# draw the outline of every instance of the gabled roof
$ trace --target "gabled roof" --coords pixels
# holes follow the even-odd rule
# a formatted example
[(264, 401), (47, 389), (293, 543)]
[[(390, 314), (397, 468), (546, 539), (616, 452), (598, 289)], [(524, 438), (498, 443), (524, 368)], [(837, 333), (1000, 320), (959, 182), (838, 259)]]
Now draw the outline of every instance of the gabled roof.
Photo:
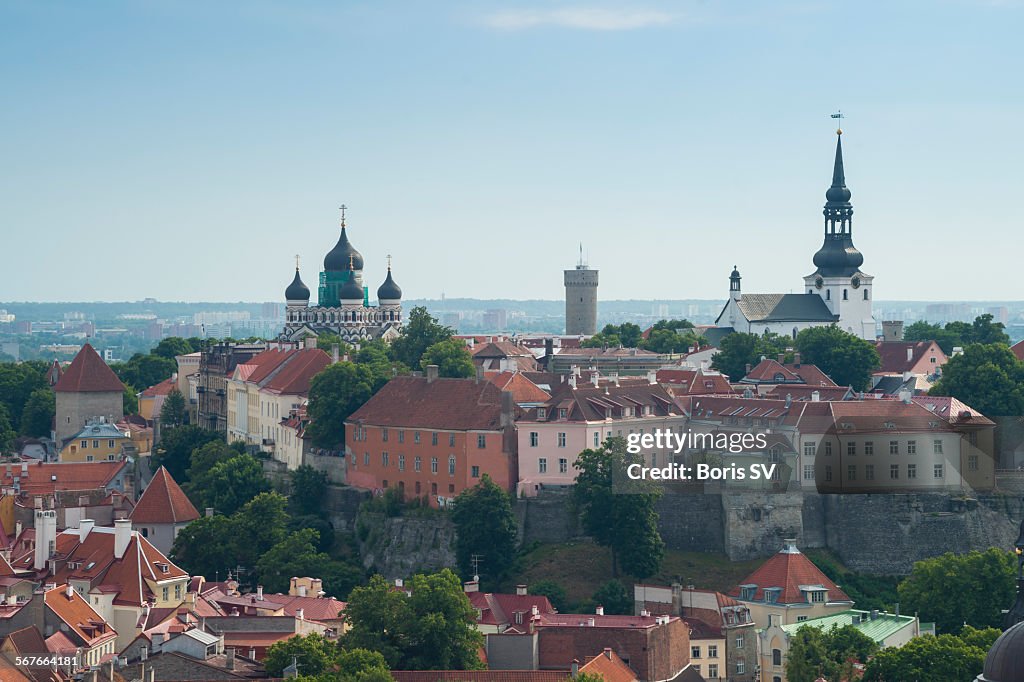
[(273, 393), (289, 395), (304, 395), (309, 392), (310, 382), (315, 375), (330, 365), (332, 361), (330, 356), (325, 351), (315, 349), (303, 349), (296, 351), (286, 359), (282, 366), (261, 388)]
[(13, 477), (18, 476), (22, 494), (26, 496), (43, 496), (52, 494), (56, 491), (75, 490), (85, 491), (105, 488), (110, 485), (122, 470), (127, 466), (125, 461), (110, 461), (71, 463), (52, 462), (48, 463), (39, 461), (23, 466), (14, 464), (9, 471), (5, 465), (0, 465), (0, 485), (7, 487), (13, 486)]
[(948, 396), (939, 396), (923, 395), (913, 397), (911, 401), (921, 406), (953, 425), (991, 426), (996, 423), (956, 398)]
[(400, 377), (392, 379), (346, 420), (346, 423), (363, 423), (376, 426), (458, 430), (474, 430), (495, 431), (501, 428), (501, 391), (490, 382), (471, 379), (439, 378), (429, 382), (425, 377)]
[[(499, 625), (520, 624), (529, 620), (532, 611), (535, 606), (539, 613), (554, 613), (554, 609), (548, 598), (542, 595), (524, 595), (501, 593), (486, 593), (477, 591), (466, 593), (472, 605), (479, 612), (478, 623), (490, 625)], [(524, 614), (519, 623), (515, 623), (516, 619), (515, 613)]]
[(165, 467), (161, 466), (137, 503), (129, 517), (136, 524), (186, 523), (199, 518), (199, 513)]
[(176, 388), (177, 384), (175, 377), (171, 377), (154, 385), (147, 388), (140, 393), (141, 397), (147, 397), (166, 396), (173, 390)]
[(90, 344), (86, 343), (63, 373), (53, 389), (58, 392), (123, 392), (124, 386), (113, 371), (100, 357)]
[(673, 395), (733, 394), (734, 391), (727, 377), (717, 372), (706, 372), (701, 369), (659, 369), (656, 374), (657, 383), (666, 385)]
[(787, 542), (781, 551), (772, 556), (745, 578), (741, 584), (734, 587), (729, 593), (732, 597), (741, 598), (742, 594), (741, 587), (752, 585), (755, 589), (752, 601), (765, 601), (765, 590), (778, 590), (774, 603), (783, 604), (797, 604), (808, 603), (808, 596), (803, 588), (817, 588), (827, 590), (826, 602), (852, 602), (849, 597), (816, 566), (791, 543)]
[(784, 322), (788, 321), (823, 322), (833, 322), (838, 320), (838, 316), (831, 313), (822, 298), (816, 294), (743, 294), (737, 304), (745, 318), (750, 322)]
[(1024, 339), (1011, 346), (1011, 350), (1018, 359), (1024, 361)]
[[(591, 383), (580, 383), (574, 389), (568, 382), (553, 389), (551, 398), (545, 403), (546, 415), (539, 419), (537, 409), (527, 411), (524, 421), (567, 421), (571, 422), (588, 421), (604, 421), (609, 414), (613, 418), (632, 418), (645, 408), (649, 408), (649, 414), (656, 416), (667, 416), (680, 414), (671, 394), (662, 386), (639, 377), (634, 381), (621, 381), (619, 386), (608, 383), (596, 387)], [(564, 408), (565, 416), (560, 415)]]
[(79, 637), (86, 646), (91, 647), (109, 639), (116, 638), (117, 633), (91, 606), (91, 605), (74, 590), (63, 585), (45, 592), (44, 601), (47, 607), (62, 621), (68, 626), (69, 630)]
[(503, 371), (501, 372), (485, 372), (485, 378), (503, 391), (509, 391), (513, 394), (513, 398), (517, 404), (532, 403), (544, 403), (550, 396), (546, 391), (532, 382), (520, 372)]
[(900, 374), (911, 369), (923, 359), (928, 356), (935, 356), (934, 368), (938, 368), (947, 361), (947, 357), (935, 341), (877, 341), (876, 348), (881, 359), (881, 365), (875, 373), (891, 373)]

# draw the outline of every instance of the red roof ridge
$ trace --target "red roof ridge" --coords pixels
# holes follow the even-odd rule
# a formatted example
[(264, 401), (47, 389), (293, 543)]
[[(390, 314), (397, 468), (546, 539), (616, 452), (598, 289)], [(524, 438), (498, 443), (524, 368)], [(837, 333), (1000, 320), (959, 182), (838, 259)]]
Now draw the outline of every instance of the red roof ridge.
[(186, 523), (199, 518), (199, 513), (183, 491), (170, 474), (165, 467), (161, 466), (140, 498), (129, 516), (134, 523)]
[(54, 391), (61, 392), (122, 392), (125, 386), (89, 343), (85, 343), (60, 378), (54, 387)]

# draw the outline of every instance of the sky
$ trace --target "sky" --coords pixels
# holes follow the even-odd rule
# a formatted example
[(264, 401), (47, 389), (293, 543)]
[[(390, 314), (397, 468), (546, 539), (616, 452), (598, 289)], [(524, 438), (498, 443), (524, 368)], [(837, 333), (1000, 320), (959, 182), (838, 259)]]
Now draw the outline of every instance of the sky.
[(748, 292), (799, 292), (822, 240), (822, 205), (831, 177), (836, 125), (829, 115), (841, 109), (846, 175), (854, 207), (853, 235), (878, 300), (1016, 300), (1024, 298), (1017, 272), (1021, 212), (1024, 49), (1020, 45), (1024, 0), (954, 0), (863, 2), (812, 0), (489, 1), (105, 1), (0, 0), (0, 301), (120, 300), (281, 301), (300, 254), (303, 278), (313, 289), (324, 257), (338, 239), (339, 204), (346, 203), (349, 237), (365, 258), (364, 278), (373, 297), (391, 254), (395, 279), (409, 298), (561, 299), (563, 270), (575, 266), (581, 241), (590, 264), (600, 270), (600, 299), (725, 299), (734, 263)]

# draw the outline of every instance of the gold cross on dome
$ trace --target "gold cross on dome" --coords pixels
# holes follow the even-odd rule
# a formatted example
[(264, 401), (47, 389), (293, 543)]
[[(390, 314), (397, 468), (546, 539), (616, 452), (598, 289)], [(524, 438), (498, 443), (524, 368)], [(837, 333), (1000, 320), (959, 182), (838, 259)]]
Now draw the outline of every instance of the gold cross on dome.
[(342, 204), (339, 208), (341, 212), (341, 226), (344, 227), (345, 225), (345, 215), (347, 208), (346, 204)]
[(295, 258), (296, 266), (296, 270), (300, 269), (299, 268), (300, 262), (300, 255), (296, 253)]

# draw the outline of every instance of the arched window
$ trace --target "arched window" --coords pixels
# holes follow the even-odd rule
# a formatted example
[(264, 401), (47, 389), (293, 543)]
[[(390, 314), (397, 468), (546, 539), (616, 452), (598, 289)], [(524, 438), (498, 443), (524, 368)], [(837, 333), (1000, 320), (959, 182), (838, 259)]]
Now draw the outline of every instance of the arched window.
[(869, 293), (867, 289), (866, 288), (863, 292), (863, 299), (865, 300), (869, 300)]

